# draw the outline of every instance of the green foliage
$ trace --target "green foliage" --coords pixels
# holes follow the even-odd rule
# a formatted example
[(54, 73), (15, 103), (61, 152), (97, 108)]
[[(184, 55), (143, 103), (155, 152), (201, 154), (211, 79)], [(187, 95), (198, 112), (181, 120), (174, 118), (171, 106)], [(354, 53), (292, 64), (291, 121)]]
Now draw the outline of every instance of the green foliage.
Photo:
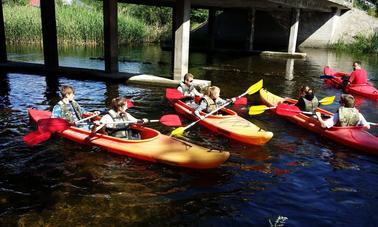
[(158, 26), (163, 26), (168, 24), (171, 23), (172, 19), (172, 11), (170, 8), (162, 7), (145, 6), (128, 4), (124, 4), (119, 6), (119, 13), (122, 14), (134, 17), (140, 19), (146, 23), (146, 24)]
[(378, 34), (377, 32), (367, 37), (361, 34), (361, 35), (356, 36), (354, 42), (349, 44), (348, 44), (344, 42), (339, 42), (331, 46), (337, 50), (340, 50), (355, 53), (378, 53)]
[(195, 23), (202, 23), (206, 21), (207, 21), (208, 17), (208, 10), (202, 9), (193, 9), (191, 13), (191, 21)]

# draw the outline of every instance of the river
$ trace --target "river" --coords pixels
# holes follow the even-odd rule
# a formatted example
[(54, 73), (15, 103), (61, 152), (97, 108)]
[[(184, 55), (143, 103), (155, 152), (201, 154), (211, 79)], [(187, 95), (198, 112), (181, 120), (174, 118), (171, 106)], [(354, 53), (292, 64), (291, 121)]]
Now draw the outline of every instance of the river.
[[(160, 164), (154, 164), (108, 153), (98, 148), (81, 145), (55, 137), (35, 147), (27, 147), (22, 141), (23, 136), (31, 131), (26, 110), (29, 106), (44, 109), (51, 108), (59, 98), (58, 87), (63, 84), (72, 84), (76, 89), (76, 100), (88, 110), (104, 110), (111, 99), (120, 95), (131, 97), (135, 105), (129, 112), (135, 116), (158, 119), (161, 115), (174, 112), (164, 99), (164, 88), (72, 79), (13, 73), (0, 73), (0, 225), (38, 226), (42, 225), (59, 226), (138, 226), (142, 225), (159, 226), (268, 226), (280, 216), (287, 217), (285, 226), (375, 226), (378, 221), (378, 157), (359, 152), (312, 133), (267, 112), (254, 116), (248, 116), (246, 107), (232, 107), (242, 116), (261, 127), (274, 133), (273, 139), (264, 146), (246, 146), (214, 134), (198, 126), (191, 128), (187, 140), (208, 147), (222, 148), (231, 151), (231, 158), (217, 169), (203, 171), (178, 168)], [(307, 49), (308, 57), (303, 60), (290, 60), (270, 57), (191, 53), (189, 70), (196, 78), (210, 80), (222, 89), (221, 97), (230, 97), (242, 94), (250, 85), (264, 78), (264, 86), (274, 93), (287, 97), (296, 97), (298, 89), (304, 84), (312, 86), (319, 98), (333, 95), (340, 96), (340, 91), (326, 86), (319, 77), (325, 64), (350, 73), (353, 59), (359, 58), (368, 72), (372, 83), (378, 88), (378, 57), (360, 57), (323, 50)], [(120, 49), (120, 71), (151, 74), (170, 77), (170, 53), (162, 51), (158, 46), (151, 45), (140, 47), (124, 47)], [(69, 47), (59, 50), (60, 58), (59, 65), (103, 69), (105, 62), (97, 58), (103, 55), (102, 49), (86, 47)], [(8, 60), (43, 63), (42, 50), (36, 47), (8, 46)], [(378, 122), (378, 102), (365, 99), (358, 99), (358, 107), (369, 121)], [(156, 123), (149, 126), (167, 134), (173, 129)], [(260, 104), (256, 94), (249, 97), (249, 105)], [(327, 110), (336, 111), (338, 104), (336, 100), (332, 105), (324, 106)], [(378, 135), (377, 127), (372, 127), (371, 132)]]

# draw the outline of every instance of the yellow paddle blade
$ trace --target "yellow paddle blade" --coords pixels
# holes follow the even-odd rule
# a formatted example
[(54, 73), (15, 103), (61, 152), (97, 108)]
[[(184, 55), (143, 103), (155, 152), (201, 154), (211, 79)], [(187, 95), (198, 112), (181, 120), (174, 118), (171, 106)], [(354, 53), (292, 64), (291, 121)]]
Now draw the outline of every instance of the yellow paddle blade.
[(249, 87), (247, 91), (245, 92), (250, 95), (255, 93), (260, 90), (263, 86), (263, 79), (261, 79), (261, 80)]
[(320, 100), (319, 103), (321, 103), (323, 105), (329, 105), (333, 103), (335, 99), (335, 96), (328, 96), (330, 97), (326, 97)]
[(257, 115), (263, 113), (265, 110), (270, 109), (265, 105), (258, 105), (256, 106), (251, 106), (249, 110), (249, 115)]
[(179, 127), (177, 128), (171, 132), (171, 136), (175, 136), (182, 137), (185, 130), (185, 128), (183, 127)]

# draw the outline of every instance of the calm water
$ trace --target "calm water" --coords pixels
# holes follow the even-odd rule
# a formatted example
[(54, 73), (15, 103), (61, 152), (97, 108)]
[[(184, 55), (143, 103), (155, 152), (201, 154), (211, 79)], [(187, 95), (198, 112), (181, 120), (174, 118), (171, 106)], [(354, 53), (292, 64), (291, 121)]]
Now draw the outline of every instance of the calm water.
[[(140, 225), (163, 226), (267, 226), (279, 216), (288, 217), (285, 226), (375, 226), (378, 221), (378, 158), (355, 151), (316, 135), (267, 112), (253, 117), (247, 115), (247, 108), (234, 108), (238, 113), (259, 126), (274, 132), (274, 138), (263, 147), (245, 146), (218, 136), (198, 126), (190, 130), (188, 140), (209, 147), (220, 147), (231, 151), (231, 158), (218, 169), (203, 171), (185, 169), (150, 163), (108, 153), (98, 148), (81, 145), (56, 137), (32, 149), (24, 145), (21, 138), (32, 130), (29, 125), (26, 108), (31, 106), (42, 109), (51, 108), (58, 100), (58, 88), (62, 83), (75, 85), (77, 99), (87, 110), (103, 110), (111, 99), (119, 95), (132, 97), (136, 107), (129, 111), (135, 116), (153, 119), (173, 111), (164, 100), (164, 88), (77, 80), (10, 73), (2, 73), (0, 79), (0, 222), (2, 226), (16, 225), (27, 226), (51, 225), (56, 226), (91, 225), (104, 226), (108, 225), (125, 226)], [(306, 50), (309, 58), (291, 62), (281, 58), (243, 57), (235, 55), (208, 55), (191, 53), (190, 71), (199, 78), (210, 80), (222, 89), (222, 96), (229, 97), (242, 93), (252, 84), (263, 78), (265, 88), (283, 96), (294, 97), (302, 84), (308, 84), (314, 87), (319, 97), (341, 94), (339, 90), (327, 88), (319, 78), (324, 64), (345, 71), (350, 71), (354, 56), (340, 55), (322, 50)], [(163, 52), (156, 46), (122, 48), (120, 55), (124, 62), (120, 63), (121, 71), (149, 73), (169, 77), (170, 52)], [(88, 58), (102, 56), (102, 50), (91, 48), (69, 48), (60, 50), (60, 65), (104, 69), (103, 61)], [(42, 52), (39, 48), (9, 47), (11, 60), (35, 62), (43, 62)], [(359, 107), (369, 121), (378, 123), (377, 102), (359, 98)], [(373, 84), (378, 87), (378, 59), (364, 57), (363, 60)], [(173, 129), (157, 124), (149, 125), (167, 134)], [(249, 105), (258, 104), (258, 95), (249, 96)], [(324, 108), (333, 111), (337, 110), (337, 102)], [(285, 70), (288, 64), (295, 64), (292, 72)], [(372, 128), (371, 132), (378, 135), (378, 128)]]

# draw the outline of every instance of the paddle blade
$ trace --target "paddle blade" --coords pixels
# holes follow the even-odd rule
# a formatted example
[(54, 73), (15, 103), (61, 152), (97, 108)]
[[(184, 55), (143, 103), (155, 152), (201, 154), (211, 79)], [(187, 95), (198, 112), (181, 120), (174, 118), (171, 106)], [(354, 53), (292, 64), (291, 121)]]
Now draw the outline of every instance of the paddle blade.
[(323, 79), (331, 79), (335, 78), (335, 76), (331, 75), (321, 75), (320, 78)]
[(243, 97), (236, 99), (234, 103), (233, 101), (233, 105), (246, 105), (247, 103), (247, 98)]
[(256, 106), (251, 106), (249, 109), (249, 115), (257, 115), (262, 113), (266, 111), (265, 110), (269, 109), (270, 108), (265, 105), (258, 105)]
[(45, 141), (49, 139), (51, 135), (51, 133), (49, 132), (45, 132), (36, 131), (32, 132), (23, 137), (23, 141), (29, 146), (33, 146)]
[(298, 115), (296, 114), (303, 112), (296, 106), (283, 103), (279, 103), (276, 108), (276, 112), (278, 115), (285, 116), (289, 116)]
[(329, 105), (333, 103), (335, 99), (335, 96), (328, 96), (330, 97), (326, 97), (320, 100), (319, 103), (321, 103), (323, 105)]
[(166, 91), (166, 98), (169, 100), (175, 100), (183, 98), (183, 94), (181, 92), (174, 88), (167, 88)]
[(262, 88), (263, 84), (263, 79), (261, 79), (261, 80), (249, 87), (247, 91), (245, 92), (250, 95), (255, 93), (259, 91)]
[(60, 118), (45, 118), (47, 119), (42, 119), (38, 120), (37, 124), (38, 126), (38, 131), (43, 132), (47, 132), (51, 133), (64, 131), (65, 130), (67, 129), (72, 125), (64, 119)]
[(177, 127), (182, 125), (181, 121), (178, 115), (172, 114), (168, 115), (165, 115), (160, 118), (160, 122), (165, 125), (168, 126)]
[(126, 99), (127, 107), (129, 109), (133, 107), (134, 107), (134, 105), (130, 99)]
[(185, 129), (184, 127), (179, 127), (177, 128), (171, 132), (171, 136), (182, 137), (183, 137), (183, 136)]

